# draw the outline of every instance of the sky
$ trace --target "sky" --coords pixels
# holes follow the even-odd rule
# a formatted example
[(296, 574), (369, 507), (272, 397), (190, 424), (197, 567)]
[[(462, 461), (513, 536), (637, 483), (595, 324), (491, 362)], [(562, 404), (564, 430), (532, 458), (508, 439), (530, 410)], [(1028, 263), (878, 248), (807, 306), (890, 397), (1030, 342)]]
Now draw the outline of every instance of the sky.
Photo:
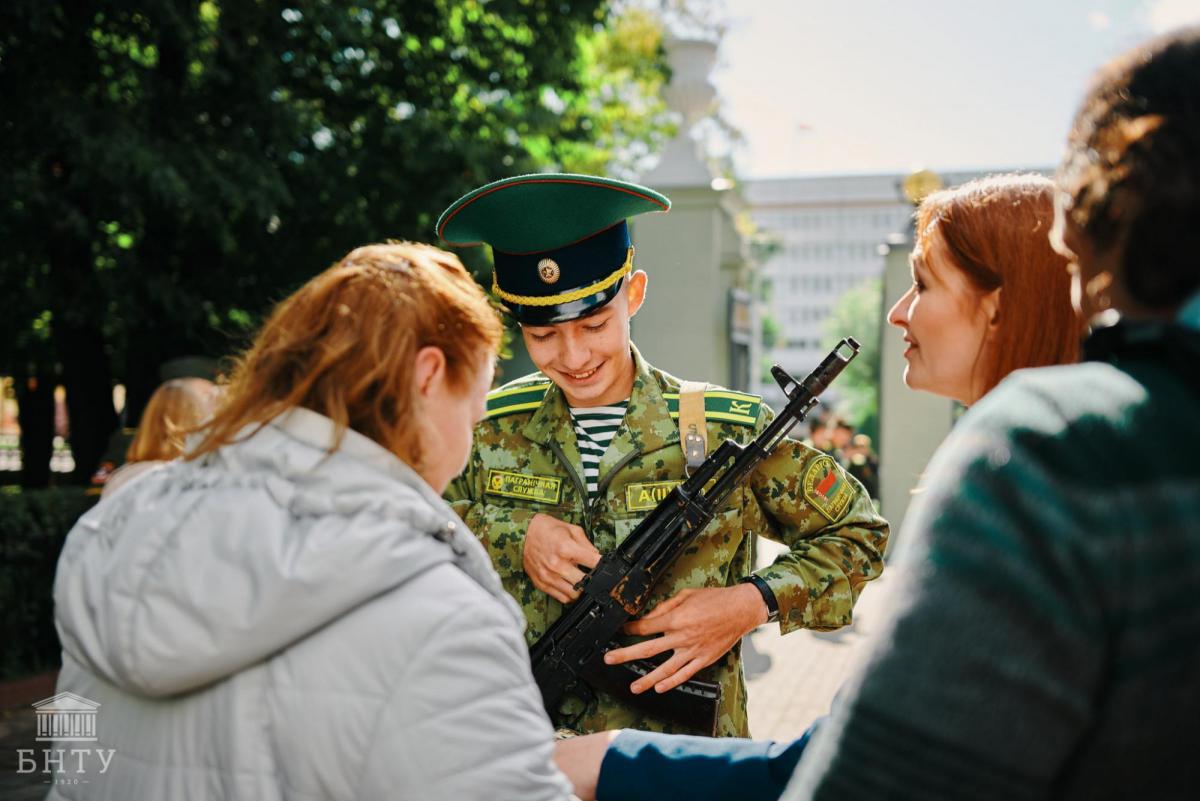
[(924, 167), (936, 170), (1033, 168), (1056, 166), (1075, 109), (1091, 73), (1105, 61), (1156, 32), (1200, 19), (1200, 0), (727, 0), (724, 10), (728, 25), (711, 79), (717, 90), (723, 114), (746, 138), (734, 153), (737, 174), (744, 178), (841, 173), (902, 172)]

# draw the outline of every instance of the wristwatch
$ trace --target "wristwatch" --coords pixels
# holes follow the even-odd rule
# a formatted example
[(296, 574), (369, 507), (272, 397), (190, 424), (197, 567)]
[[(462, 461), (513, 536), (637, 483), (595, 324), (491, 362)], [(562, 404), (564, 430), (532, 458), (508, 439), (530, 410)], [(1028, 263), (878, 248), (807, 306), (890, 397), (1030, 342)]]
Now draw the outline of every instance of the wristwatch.
[(778, 603), (774, 593), (766, 582), (761, 578), (753, 574), (741, 579), (740, 583), (750, 583), (758, 590), (763, 599), (768, 611), (768, 616), (767, 623), (777, 622), (779, 618), (779, 612)]

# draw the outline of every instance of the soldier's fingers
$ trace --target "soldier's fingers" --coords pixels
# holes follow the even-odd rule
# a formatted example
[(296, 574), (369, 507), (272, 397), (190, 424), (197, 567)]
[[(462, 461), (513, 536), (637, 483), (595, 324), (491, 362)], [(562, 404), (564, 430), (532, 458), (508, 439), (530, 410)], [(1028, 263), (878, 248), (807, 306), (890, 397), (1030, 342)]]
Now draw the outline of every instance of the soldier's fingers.
[(530, 574), (531, 581), (537, 589), (556, 599), (561, 601), (561, 591), (558, 584), (554, 581), (552, 577), (546, 578), (539, 575)]
[(573, 565), (569, 565), (562, 571), (562, 578), (564, 579), (573, 586), (579, 582), (584, 578), (585, 573)]
[(669, 680), (688, 662), (687, 658), (676, 654), (652, 671), (631, 684), (630, 690), (636, 694), (643, 692), (653, 687), (657, 689), (658, 685)]
[(674, 596), (660, 603), (652, 610), (641, 618), (642, 621), (650, 620), (654, 620), (672, 611), (685, 601), (694, 592), (690, 589), (682, 590)]
[(596, 548), (589, 543), (588, 547), (584, 554), (583, 558), (580, 563), (590, 568), (595, 568), (601, 559), (601, 554)]
[(600, 554), (596, 548), (589, 542), (585, 541), (581, 543), (571, 543), (568, 549), (569, 557), (574, 564), (586, 566), (590, 568), (595, 567), (600, 558)]
[(704, 665), (701, 659), (693, 659), (684, 666), (676, 671), (670, 676), (657, 682), (654, 686), (655, 691), (659, 693), (665, 693), (677, 687), (692, 678)]
[(637, 659), (648, 658), (674, 648), (674, 641), (666, 637), (659, 637), (607, 652), (604, 657), (604, 661), (608, 664), (618, 664)]
[(567, 604), (568, 600), (561, 591), (553, 587), (547, 587), (543, 590), (548, 596), (561, 603)]
[(560, 602), (567, 603), (575, 601), (580, 597), (580, 593), (574, 587), (574, 583), (561, 578), (560, 579), (559, 589), (566, 598)]
[(669, 623), (669, 618), (655, 618), (651, 619), (643, 618), (642, 619), (630, 621), (623, 626), (622, 630), (624, 633), (636, 635), (646, 635), (657, 634), (665, 632)]
[(572, 585), (560, 577), (555, 577), (545, 585), (544, 591), (553, 598), (561, 603), (566, 604), (571, 602), (578, 597), (578, 592), (573, 589)]
[(560, 575), (552, 570), (539, 570), (528, 574), (532, 582), (537, 589), (564, 603), (570, 599), (568, 594), (571, 589), (571, 584)]

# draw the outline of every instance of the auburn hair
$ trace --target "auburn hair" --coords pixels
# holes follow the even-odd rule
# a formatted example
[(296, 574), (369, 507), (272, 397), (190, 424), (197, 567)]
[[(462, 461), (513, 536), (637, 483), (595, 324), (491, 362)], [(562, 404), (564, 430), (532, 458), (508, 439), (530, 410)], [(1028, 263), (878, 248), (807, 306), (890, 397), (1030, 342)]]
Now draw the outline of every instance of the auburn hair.
[(421, 462), (413, 403), (413, 371), (417, 350), (432, 345), (444, 353), (450, 384), (466, 389), (470, 375), (499, 349), (503, 324), (485, 294), (454, 255), (426, 245), (406, 242), (360, 246), (284, 300), (272, 312), (249, 349), (236, 362), (220, 409), (203, 431), (203, 439), (186, 457), (193, 460), (254, 432), (294, 406), (307, 408), (331, 419), (338, 430), (330, 450), (338, 448), (346, 427), (363, 434), (415, 467)]
[(1053, 249), (1048, 235), (1054, 220), (1054, 184), (1044, 176), (1033, 174), (1005, 174), (978, 179), (927, 195), (917, 210), (917, 239), (927, 254), (933, 232), (940, 234), (953, 262), (980, 296), (1000, 288), (999, 313), (989, 358), (975, 364), (983, 392), (989, 391), (1015, 369), (1076, 362), (1078, 358), (1082, 328), (1070, 300), (1070, 279), (1066, 260)]
[(206, 420), (213, 405), (212, 395), (216, 390), (211, 382), (198, 378), (171, 379), (159, 386), (148, 401), (133, 439), (126, 452), (126, 462), (173, 460), (182, 453), (186, 437)]

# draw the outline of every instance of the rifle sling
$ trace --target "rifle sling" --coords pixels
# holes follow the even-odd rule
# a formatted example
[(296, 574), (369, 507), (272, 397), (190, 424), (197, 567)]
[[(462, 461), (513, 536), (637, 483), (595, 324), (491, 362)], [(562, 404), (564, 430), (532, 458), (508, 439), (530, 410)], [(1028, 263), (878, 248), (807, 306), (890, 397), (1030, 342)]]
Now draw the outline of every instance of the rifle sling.
[(707, 446), (705, 404), (705, 392), (708, 386), (704, 382), (682, 381), (679, 391), (679, 415), (678, 420), (681, 446), (685, 459), (685, 475), (689, 475), (703, 463), (707, 455)]

